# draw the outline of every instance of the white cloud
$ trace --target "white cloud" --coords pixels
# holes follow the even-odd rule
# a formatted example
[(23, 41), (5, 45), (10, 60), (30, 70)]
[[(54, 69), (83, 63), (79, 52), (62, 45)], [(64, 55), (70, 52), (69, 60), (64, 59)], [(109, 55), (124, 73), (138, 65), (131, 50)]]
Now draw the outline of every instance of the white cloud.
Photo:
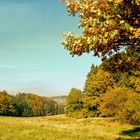
[(0, 63), (0, 68), (5, 69), (15, 69), (17, 67), (15, 66), (10, 64), (6, 64)]

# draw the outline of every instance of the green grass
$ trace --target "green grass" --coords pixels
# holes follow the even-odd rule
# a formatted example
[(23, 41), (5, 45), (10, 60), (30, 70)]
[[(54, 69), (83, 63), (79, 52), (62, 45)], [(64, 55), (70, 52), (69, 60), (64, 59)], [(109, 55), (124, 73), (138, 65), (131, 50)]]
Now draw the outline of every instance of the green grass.
[(113, 122), (111, 119), (107, 118), (106, 119), (100, 118), (77, 119), (68, 118), (63, 115), (62, 115), (57, 115), (59, 116), (39, 117), (35, 117), (31, 118), (31, 117), (27, 118), (13, 117), (0, 117), (0, 140), (125, 140), (132, 139), (130, 140), (140, 139), (140, 127), (138, 127), (126, 124), (121, 124), (117, 122)]

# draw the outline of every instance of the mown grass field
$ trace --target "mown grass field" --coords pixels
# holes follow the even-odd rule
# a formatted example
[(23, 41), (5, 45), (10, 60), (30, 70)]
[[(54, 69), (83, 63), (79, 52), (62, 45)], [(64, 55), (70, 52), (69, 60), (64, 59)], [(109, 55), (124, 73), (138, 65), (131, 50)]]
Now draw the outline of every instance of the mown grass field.
[(77, 119), (68, 118), (63, 115), (57, 115), (59, 116), (35, 117), (31, 118), (11, 117), (0, 117), (0, 140), (126, 140), (130, 139), (133, 140), (137, 139), (140, 140), (140, 127), (138, 126), (134, 126), (126, 124), (119, 124), (121, 123), (111, 121), (111, 119), (107, 118), (106, 119), (100, 118)]

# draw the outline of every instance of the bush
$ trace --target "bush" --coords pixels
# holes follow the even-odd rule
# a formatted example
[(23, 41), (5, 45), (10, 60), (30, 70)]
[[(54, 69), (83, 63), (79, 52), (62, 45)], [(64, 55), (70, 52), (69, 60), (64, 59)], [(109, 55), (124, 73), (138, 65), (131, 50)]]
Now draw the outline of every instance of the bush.
[(136, 123), (140, 123), (140, 94), (134, 92), (130, 90), (122, 88), (115, 88), (110, 90), (102, 96), (102, 102), (100, 104), (100, 111), (102, 116), (111, 117), (115, 117), (122, 122), (135, 124)]

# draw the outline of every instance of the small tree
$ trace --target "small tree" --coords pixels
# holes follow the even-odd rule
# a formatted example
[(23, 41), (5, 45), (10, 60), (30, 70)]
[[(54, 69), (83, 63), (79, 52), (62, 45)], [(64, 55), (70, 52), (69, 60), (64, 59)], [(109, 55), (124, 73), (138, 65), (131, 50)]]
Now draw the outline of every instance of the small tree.
[(82, 102), (81, 99), (82, 95), (80, 90), (75, 88), (72, 88), (66, 99), (65, 106), (65, 111), (67, 116), (69, 116), (74, 117), (72, 116), (78, 117), (78, 114), (77, 113), (81, 110), (82, 106)]

